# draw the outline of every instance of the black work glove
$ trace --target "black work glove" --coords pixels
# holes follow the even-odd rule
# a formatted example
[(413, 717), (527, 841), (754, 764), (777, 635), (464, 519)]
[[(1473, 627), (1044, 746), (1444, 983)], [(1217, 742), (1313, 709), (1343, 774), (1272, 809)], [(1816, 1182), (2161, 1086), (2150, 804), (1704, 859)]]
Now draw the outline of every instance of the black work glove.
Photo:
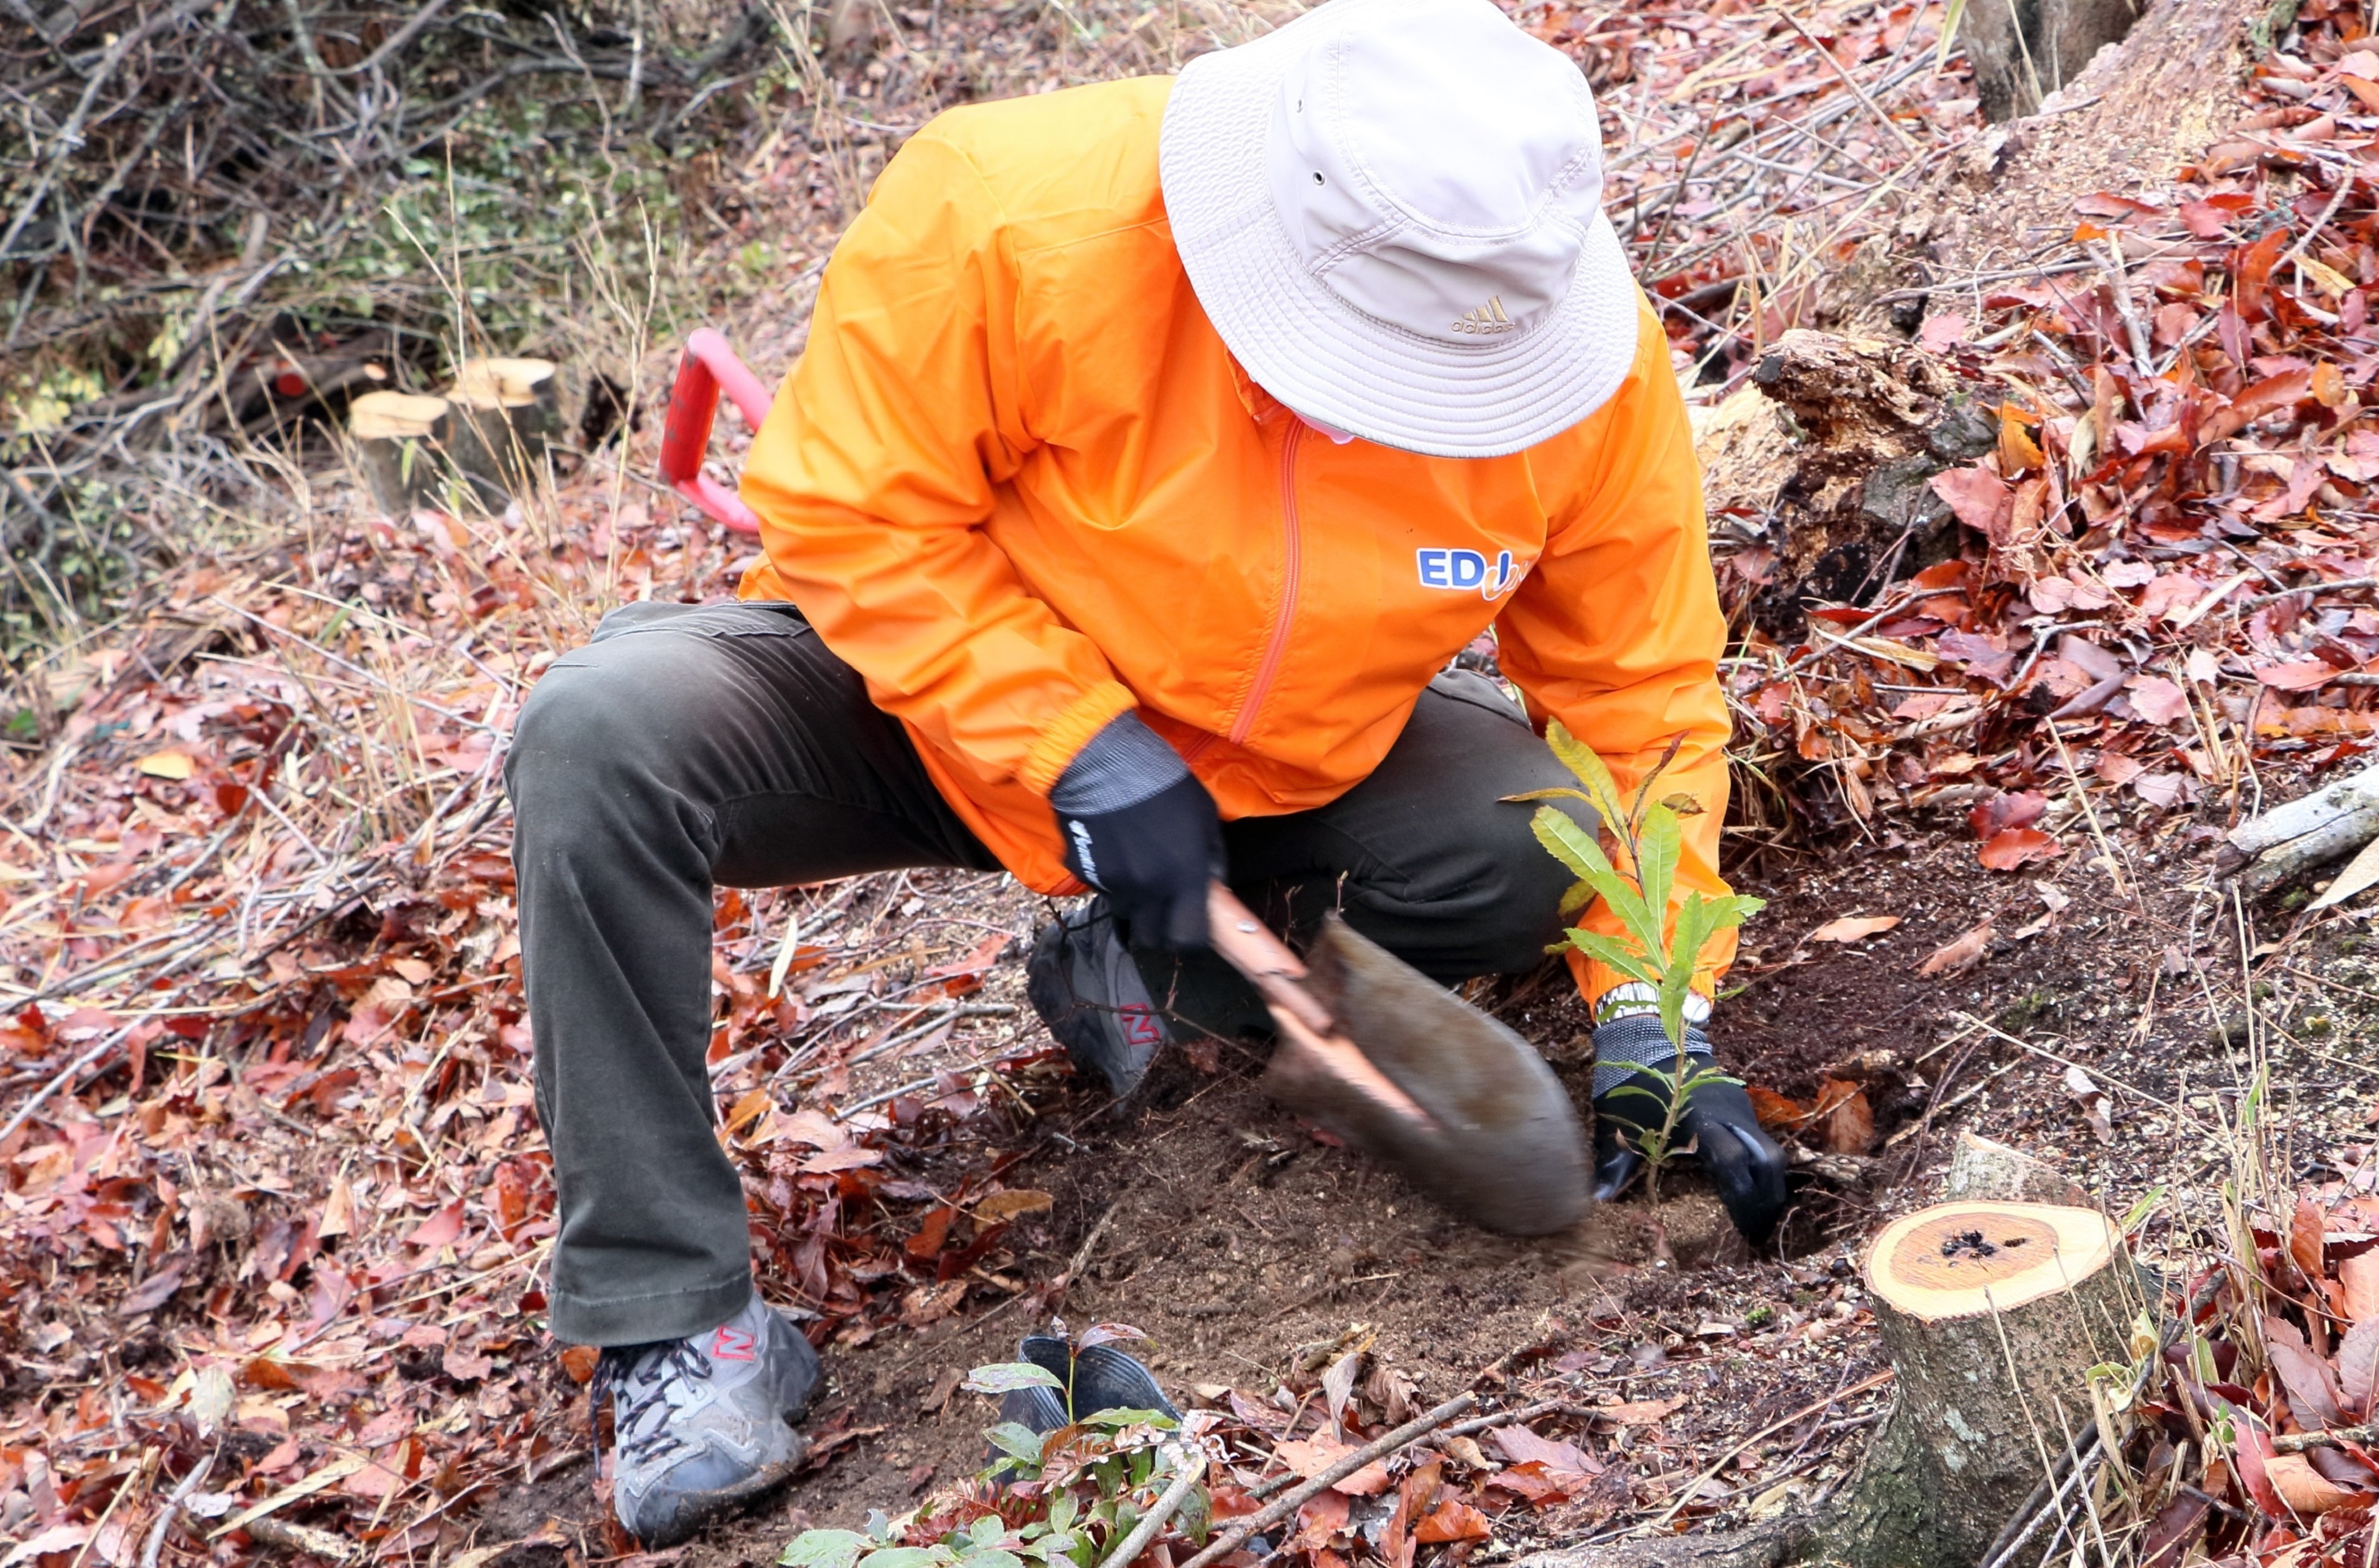
[(1129, 712), (1102, 730), (1060, 776), (1050, 797), (1065, 843), (1065, 864), (1081, 880), (1106, 895), (1113, 911), (1134, 945), (1186, 948), (1208, 945), (1207, 884), (1222, 875), (1225, 863), (1218, 814), (1207, 790), (1167, 743)]
[[(1677, 1149), (1691, 1141), (1737, 1229), (1756, 1247), (1769, 1240), (1789, 1202), (1783, 1152), (1761, 1128), (1743, 1085), (1706, 1080), (1693, 1090), (1673, 1137)], [(1657, 1015), (1624, 1017), (1598, 1026), (1594, 1032), (1598, 1056), (1595, 1077), (1595, 1198), (1607, 1202), (1624, 1189), (1644, 1165), (1637, 1140), (1644, 1127), (1658, 1129), (1666, 1115), (1672, 1089), (1639, 1063), (1674, 1072), (1675, 1059)], [(1698, 1025), (1686, 1025), (1688, 1067), (1706, 1068), (1713, 1065), (1709, 1040)]]

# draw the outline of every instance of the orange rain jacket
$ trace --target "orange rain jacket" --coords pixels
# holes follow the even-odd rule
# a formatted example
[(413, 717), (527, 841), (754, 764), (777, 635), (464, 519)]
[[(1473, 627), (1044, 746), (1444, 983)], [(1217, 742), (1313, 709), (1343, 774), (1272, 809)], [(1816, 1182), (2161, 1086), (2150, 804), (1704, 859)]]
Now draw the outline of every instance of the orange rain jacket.
[[(1553, 715), (1604, 756), (1626, 790), (1685, 733), (1662, 788), (1696, 796), (1678, 886), (1715, 893), (1729, 722), (1715, 669), (1725, 633), (1708, 556), (1697, 466), (1663, 333), (1647, 308), (1634, 366), (1615, 396), (1580, 425), (1518, 455), (1440, 459), (1317, 435), (1248, 380), (1203, 314), (1176, 254), (1159, 187), (1156, 144), (1171, 78), (1128, 80), (955, 110), (937, 116), (892, 159), (825, 271), (807, 344), (750, 450), (741, 493), (760, 519), (765, 557), (742, 581), (743, 597), (792, 601), (912, 736), (928, 772), (959, 815), (1021, 881), (1043, 893), (1076, 892), (1046, 794), (1076, 754), (1108, 720), (1131, 708), (1180, 752), (1228, 819), (1320, 807), (1362, 779), (1384, 757), (1427, 681), (1489, 625), (1537, 723)], [(1590, 1000), (1617, 978), (1570, 955)]]

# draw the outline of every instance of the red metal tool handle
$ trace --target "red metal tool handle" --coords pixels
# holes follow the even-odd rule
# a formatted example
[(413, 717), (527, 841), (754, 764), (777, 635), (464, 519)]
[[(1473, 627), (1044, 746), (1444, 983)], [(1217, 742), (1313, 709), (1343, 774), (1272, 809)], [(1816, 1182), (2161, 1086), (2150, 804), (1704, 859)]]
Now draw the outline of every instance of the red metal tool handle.
[(683, 351), (670, 395), (659, 458), (659, 478), (707, 515), (730, 528), (747, 533), (758, 532), (758, 518), (731, 492), (701, 471), (719, 396), (723, 390), (756, 431), (772, 406), (772, 397), (756, 377), (745, 367), (721, 334), (706, 327), (692, 333)]

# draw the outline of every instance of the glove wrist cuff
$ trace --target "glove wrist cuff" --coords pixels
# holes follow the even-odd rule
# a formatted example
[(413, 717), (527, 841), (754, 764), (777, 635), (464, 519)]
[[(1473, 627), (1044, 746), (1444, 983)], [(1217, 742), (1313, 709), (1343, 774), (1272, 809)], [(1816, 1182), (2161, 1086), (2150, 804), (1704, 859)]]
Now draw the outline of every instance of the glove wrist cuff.
[[(1596, 1098), (1603, 1097), (1636, 1072), (1648, 1068), (1673, 1070), (1677, 1053), (1656, 1012), (1627, 1014), (1599, 1024), (1593, 1031), (1596, 1058), (1591, 1092)], [(1696, 1066), (1712, 1063), (1711, 1044), (1700, 1023), (1688, 1017), (1684, 1032), (1686, 1053)]]
[(1047, 797), (1056, 811), (1071, 815), (1101, 815), (1137, 805), (1191, 775), (1179, 754), (1131, 711), (1117, 716), (1095, 734), (1057, 778)]

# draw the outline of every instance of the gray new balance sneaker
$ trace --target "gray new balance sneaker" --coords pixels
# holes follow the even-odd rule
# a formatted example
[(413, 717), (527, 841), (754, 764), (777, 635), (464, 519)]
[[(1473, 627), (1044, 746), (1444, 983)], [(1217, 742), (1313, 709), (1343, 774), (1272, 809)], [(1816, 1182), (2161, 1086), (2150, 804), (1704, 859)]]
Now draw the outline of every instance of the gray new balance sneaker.
[(1078, 1069), (1101, 1071), (1118, 1098), (1136, 1089), (1160, 1048), (1172, 1037), (1115, 924), (1105, 898), (1093, 898), (1081, 911), (1043, 926), (1035, 935), (1027, 967), (1027, 997), (1052, 1033), (1065, 1046)]
[(719, 1329), (691, 1338), (606, 1350), (598, 1363), (594, 1396), (597, 1408), (607, 1393), (613, 1401), (615, 1453), (613, 1491), (616, 1513), (623, 1527), (647, 1548), (659, 1549), (688, 1538), (706, 1522), (758, 1496), (790, 1477), (808, 1452), (808, 1441), (792, 1425), (804, 1414), (821, 1379), (817, 1354), (791, 1322), (765, 1305), (756, 1293), (743, 1309)]

